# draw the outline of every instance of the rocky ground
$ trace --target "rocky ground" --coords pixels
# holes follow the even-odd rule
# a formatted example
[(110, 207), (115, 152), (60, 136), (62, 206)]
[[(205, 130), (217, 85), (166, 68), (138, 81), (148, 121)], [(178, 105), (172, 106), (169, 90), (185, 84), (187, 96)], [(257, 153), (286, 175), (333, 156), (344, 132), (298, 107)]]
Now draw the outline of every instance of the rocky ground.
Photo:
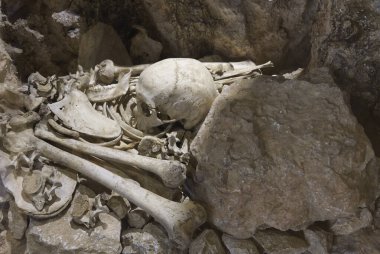
[[(208, 0), (204, 1), (148, 0), (131, 1), (117, 0), (107, 1), (1, 0), (0, 94), (4, 94), (4, 84), (17, 87), (26, 82), (29, 74), (37, 71), (45, 76), (74, 74), (79, 63), (86, 69), (94, 66), (104, 59), (112, 59), (116, 64), (123, 65), (150, 63), (169, 57), (187, 57), (225, 61), (250, 59), (257, 63), (273, 60), (275, 68), (265, 71), (268, 76), (226, 88), (217, 98), (191, 146), (191, 151), (199, 166), (190, 171), (184, 190), (193, 199), (205, 206), (209, 221), (196, 231), (187, 253), (312, 253), (380, 253), (380, 200), (380, 186), (378, 182), (379, 169), (377, 159), (380, 153), (380, 71), (380, 2), (376, 0), (309, 1), (295, 0), (266, 0), (244, 1)], [(59, 216), (46, 220), (31, 218), (20, 212), (6, 193), (0, 192), (1, 215), (0, 253), (133, 253), (181, 253), (170, 241), (164, 229), (148, 215), (134, 207), (120, 219), (115, 211), (100, 216), (102, 223), (90, 231), (72, 224), (69, 218), (72, 207), (68, 207)], [(303, 73), (295, 79), (289, 80), (280, 75), (304, 67)], [(12, 101), (18, 107), (24, 107), (25, 101)], [(162, 194), (173, 199), (174, 192)]]

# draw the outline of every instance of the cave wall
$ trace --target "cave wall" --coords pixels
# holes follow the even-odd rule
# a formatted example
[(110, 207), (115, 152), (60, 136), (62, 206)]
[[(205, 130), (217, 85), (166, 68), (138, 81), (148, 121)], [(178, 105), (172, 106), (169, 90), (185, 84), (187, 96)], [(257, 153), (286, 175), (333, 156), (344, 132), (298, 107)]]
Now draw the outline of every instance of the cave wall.
[[(273, 72), (281, 72), (303, 67), (309, 69), (326, 66), (342, 89), (350, 94), (352, 109), (371, 139), (377, 154), (380, 154), (380, 101), (379, 97), (380, 83), (380, 28), (380, 1), (376, 0), (318, 0), (254, 0), (196, 0), (192, 1), (178, 0), (97, 0), (93, 1), (77, 0), (25, 0), (3, 0), (1, 8), (3, 15), (0, 24), (1, 38), (6, 42), (5, 47), (14, 61), (21, 78), (25, 80), (31, 72), (38, 71), (44, 75), (63, 74), (74, 71), (77, 67), (81, 36), (99, 22), (112, 25), (128, 51), (131, 47), (131, 40), (137, 31), (136, 26), (144, 27), (149, 37), (161, 43), (163, 47), (161, 58), (174, 57), (190, 57), (197, 58), (213, 54), (221, 56), (225, 60), (237, 60), (249, 58), (258, 63), (262, 63), (271, 60), (277, 65)], [(142, 63), (141, 59), (132, 59), (134, 64)]]

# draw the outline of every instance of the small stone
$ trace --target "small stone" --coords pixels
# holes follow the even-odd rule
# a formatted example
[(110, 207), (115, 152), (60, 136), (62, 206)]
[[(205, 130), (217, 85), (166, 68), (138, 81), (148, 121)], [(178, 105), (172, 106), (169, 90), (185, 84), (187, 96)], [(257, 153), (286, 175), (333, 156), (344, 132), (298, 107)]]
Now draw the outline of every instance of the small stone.
[(12, 234), (13, 238), (18, 239), (22, 239), (28, 226), (28, 223), (27, 216), (20, 211), (14, 202), (15, 201), (11, 201), (10, 203), (9, 201), (8, 220), (8, 225), (9, 229)]
[(245, 240), (237, 239), (227, 234), (223, 234), (222, 236), (222, 240), (224, 244), (230, 253), (231, 254), (259, 254), (259, 251), (258, 251), (256, 246), (252, 240), (248, 239)]
[(111, 195), (111, 196), (107, 201), (106, 203), (109, 208), (117, 215), (119, 219), (123, 219), (128, 213), (128, 212), (131, 208), (131, 206), (128, 200), (120, 196), (116, 195)]
[(153, 223), (149, 223), (142, 229), (129, 229), (122, 233), (122, 241), (124, 248), (122, 253), (125, 254), (174, 254), (178, 254), (182, 253), (180, 250), (176, 249), (175, 245), (169, 240), (165, 231), (160, 225)]
[(99, 253), (119, 254), (122, 250), (120, 242), (121, 222), (115, 216), (104, 213), (99, 214), (99, 222), (95, 228), (90, 229), (74, 224), (70, 213), (71, 208), (68, 208), (65, 213), (53, 218), (45, 220), (39, 220), (31, 219), (29, 227), (26, 234), (27, 242), (27, 250), (29, 254), (71, 253), (82, 253), (101, 254)]
[(133, 228), (137, 228), (140, 229), (144, 227), (147, 224), (151, 217), (143, 210), (141, 208), (137, 208), (135, 209), (134, 209), (128, 213), (127, 218), (128, 225)]
[(219, 237), (214, 230), (207, 229), (201, 233), (190, 245), (189, 250), (189, 254), (225, 254), (226, 252), (221, 242)]
[(379, 229), (380, 229), (380, 198), (378, 198), (375, 205), (374, 221), (374, 226)]
[(331, 247), (333, 238), (332, 240), (333, 235), (332, 234), (327, 232), (322, 229), (318, 228), (310, 228), (312, 229), (308, 229), (304, 230), (304, 234), (305, 238), (309, 244), (308, 252), (311, 254), (317, 253), (320, 254), (329, 254), (330, 252)]
[(350, 217), (342, 218), (337, 219), (332, 225), (330, 229), (336, 235), (346, 235), (351, 234), (363, 228), (368, 227), (371, 223), (373, 219), (371, 212), (366, 208), (362, 208), (364, 209), (360, 209), (359, 215), (355, 216), (355, 215)]
[(257, 231), (254, 235), (255, 240), (260, 244), (267, 254), (300, 254), (308, 250), (309, 246), (307, 242), (302, 238), (298, 236), (287, 232), (281, 231), (274, 229), (268, 229), (261, 231)]

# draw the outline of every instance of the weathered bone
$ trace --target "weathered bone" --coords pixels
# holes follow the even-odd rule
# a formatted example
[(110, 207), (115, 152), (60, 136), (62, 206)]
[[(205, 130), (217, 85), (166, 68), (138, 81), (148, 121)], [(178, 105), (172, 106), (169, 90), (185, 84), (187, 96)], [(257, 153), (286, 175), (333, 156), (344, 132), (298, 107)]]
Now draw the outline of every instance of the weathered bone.
[(82, 92), (78, 90), (74, 90), (62, 100), (52, 104), (48, 105), (50, 109), (63, 123), (65, 125), (71, 128), (71, 129), (90, 136), (103, 138), (108, 139), (114, 139), (121, 135), (121, 130), (118, 124), (114, 121), (104, 116), (98, 112), (93, 108), (86, 95)]
[[(46, 206), (42, 210), (38, 210), (32, 203), (24, 198), (25, 193), (23, 189), (23, 185), (25, 186), (24, 180), (28, 173), (20, 169), (16, 172), (14, 168), (9, 167), (11, 160), (9, 159), (9, 155), (0, 150), (0, 176), (5, 187), (14, 197), (16, 204), (24, 213), (37, 218), (47, 218), (52, 217), (59, 213), (64, 209), (65, 209), (70, 202), (75, 189), (76, 183), (74, 175), (66, 170), (63, 172), (58, 172), (57, 180), (62, 183), (60, 187), (54, 190), (57, 198), (54, 202)], [(17, 135), (10, 133), (15, 139), (4, 140), (4, 146), (8, 147), (18, 142), (20, 146), (16, 146), (14, 150), (24, 147), (24, 149), (33, 148), (33, 144), (29, 147), (23, 145), (23, 140), (18, 140)], [(27, 135), (33, 135), (32, 130), (25, 130), (30, 133)], [(34, 192), (30, 188), (27, 192)], [(60, 167), (60, 171), (64, 170)]]
[(133, 154), (115, 149), (88, 144), (76, 140), (59, 138), (53, 133), (40, 129), (36, 129), (35, 135), (43, 139), (51, 141), (73, 150), (101, 158), (105, 160), (108, 160), (127, 165), (136, 167), (150, 172), (160, 177), (165, 185), (168, 187), (175, 188), (182, 184), (186, 177), (186, 166), (177, 161), (167, 161)]
[[(136, 96), (138, 103), (137, 111), (145, 108), (152, 112), (150, 116), (155, 119), (157, 111), (171, 119), (175, 119), (181, 121), (186, 129), (190, 129), (196, 126), (207, 114), (213, 101), (218, 94), (212, 76), (205, 66), (200, 62), (194, 59), (178, 58), (173, 58), (160, 61), (150, 66), (141, 73), (138, 84), (136, 86)], [(157, 125), (159, 121), (142, 123), (141, 128), (148, 129)]]
[(215, 77), (215, 80), (219, 80), (226, 79), (234, 77), (238, 77), (250, 75), (253, 71), (274, 66), (272, 62), (270, 61), (260, 65), (251, 65), (246, 67), (240, 68), (235, 69), (230, 71), (224, 72), (221, 76), (217, 77)]
[(39, 151), (42, 155), (58, 164), (75, 170), (81, 174), (92, 179), (126, 198), (139, 207), (143, 209), (162, 225), (166, 229), (171, 240), (177, 243), (183, 249), (187, 248), (190, 242), (194, 230), (204, 223), (206, 219), (206, 212), (201, 206), (189, 200), (185, 202), (181, 203), (174, 202), (163, 198), (140, 187), (130, 180), (120, 177), (97, 165), (86, 160), (55, 147), (36, 137), (28, 130), (17, 133), (8, 133), (10, 136), (5, 137), (5, 142), (8, 150), (13, 151), (12, 142), (18, 142), (17, 149), (24, 143), (24, 147), (33, 147)]
[(101, 102), (110, 101), (126, 94), (129, 88), (129, 81), (131, 74), (131, 72), (130, 72), (126, 74), (120, 74), (118, 79), (118, 83), (116, 84), (112, 84), (105, 86), (103, 86), (99, 84), (88, 88), (89, 89), (85, 92), (90, 101), (95, 102)]

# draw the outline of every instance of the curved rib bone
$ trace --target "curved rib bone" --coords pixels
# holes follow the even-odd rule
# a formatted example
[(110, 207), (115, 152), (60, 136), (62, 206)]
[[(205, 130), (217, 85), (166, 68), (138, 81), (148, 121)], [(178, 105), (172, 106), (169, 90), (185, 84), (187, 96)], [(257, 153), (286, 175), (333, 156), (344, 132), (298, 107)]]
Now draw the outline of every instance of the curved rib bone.
[(176, 188), (182, 184), (186, 177), (186, 169), (185, 165), (177, 161), (161, 160), (129, 153), (115, 149), (93, 145), (71, 139), (65, 139), (57, 137), (55, 134), (41, 129), (36, 129), (35, 135), (43, 139), (48, 140), (61, 145), (70, 149), (101, 158), (101, 159), (108, 160), (127, 165), (136, 167), (150, 172), (159, 176), (167, 187)]
[[(5, 138), (7, 145), (7, 149), (13, 151), (12, 142), (15, 141), (25, 143), (24, 147), (32, 147), (37, 150), (45, 157), (63, 166), (70, 168), (116, 192), (144, 210), (162, 225), (167, 231), (170, 239), (177, 243), (183, 249), (187, 248), (190, 242), (194, 230), (204, 223), (206, 219), (206, 213), (203, 207), (189, 200), (182, 203), (178, 203), (161, 197), (137, 185), (134, 181), (123, 178), (93, 163), (55, 147), (36, 137), (29, 131), (29, 130), (16, 133), (12, 132)], [(21, 145), (19, 144), (16, 149)]]

